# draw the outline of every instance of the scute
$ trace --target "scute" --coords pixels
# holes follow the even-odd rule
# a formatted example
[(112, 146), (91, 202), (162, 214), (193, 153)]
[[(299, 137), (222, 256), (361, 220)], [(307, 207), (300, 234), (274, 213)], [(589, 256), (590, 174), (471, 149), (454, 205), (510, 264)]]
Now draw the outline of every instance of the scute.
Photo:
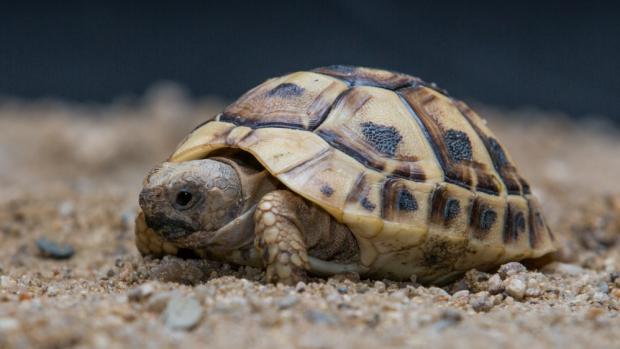
[(555, 250), (555, 240), (545, 221), (539, 204), (529, 191), (529, 186), (519, 175), (511, 158), (480, 117), (462, 102), (452, 99), (435, 86), (409, 75), (376, 69), (342, 66), (332, 66), (271, 79), (251, 90), (230, 106), (213, 121), (200, 125), (181, 143), (169, 161), (183, 161), (208, 157), (212, 151), (222, 148), (238, 148), (251, 154), (273, 175), (291, 190), (323, 208), (340, 222), (347, 224), (357, 238), (363, 264), (369, 268), (369, 276), (409, 279), (414, 273), (420, 282), (444, 282), (471, 268), (484, 268), (512, 260), (538, 257)]

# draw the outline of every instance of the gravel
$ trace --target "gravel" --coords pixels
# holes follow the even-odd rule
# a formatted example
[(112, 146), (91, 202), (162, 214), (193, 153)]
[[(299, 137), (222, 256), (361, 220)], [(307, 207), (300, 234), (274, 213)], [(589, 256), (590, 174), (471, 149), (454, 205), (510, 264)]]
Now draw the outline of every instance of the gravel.
[(174, 330), (190, 330), (197, 326), (203, 315), (203, 310), (200, 304), (196, 299), (191, 297), (173, 296), (168, 302), (162, 317), (164, 322), (165, 326)]

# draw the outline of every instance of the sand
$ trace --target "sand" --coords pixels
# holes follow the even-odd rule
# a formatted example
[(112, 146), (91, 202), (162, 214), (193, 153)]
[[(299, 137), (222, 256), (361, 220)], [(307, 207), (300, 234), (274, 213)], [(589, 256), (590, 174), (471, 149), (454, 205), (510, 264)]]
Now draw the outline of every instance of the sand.
[[(214, 98), (193, 100), (173, 86), (159, 86), (140, 99), (123, 99), (107, 105), (69, 104), (51, 100), (32, 102), (4, 99), (0, 106), (0, 348), (244, 348), (325, 348), (466, 347), (539, 348), (620, 347), (620, 132), (603, 121), (572, 121), (560, 113), (545, 113), (532, 109), (507, 111), (481, 106), (477, 107), (512, 154), (542, 203), (549, 222), (562, 246), (555, 262), (539, 269), (512, 263), (488, 274), (472, 270), (464, 278), (442, 288), (380, 280), (358, 280), (355, 275), (342, 275), (328, 279), (312, 278), (293, 287), (265, 284), (263, 271), (206, 261), (170, 259), (160, 260), (142, 259), (133, 245), (133, 224), (142, 177), (154, 165), (165, 158), (192, 127), (217, 113), (225, 103)], [(76, 252), (69, 259), (57, 260), (41, 254), (36, 240), (44, 237), (56, 243), (69, 245)]]

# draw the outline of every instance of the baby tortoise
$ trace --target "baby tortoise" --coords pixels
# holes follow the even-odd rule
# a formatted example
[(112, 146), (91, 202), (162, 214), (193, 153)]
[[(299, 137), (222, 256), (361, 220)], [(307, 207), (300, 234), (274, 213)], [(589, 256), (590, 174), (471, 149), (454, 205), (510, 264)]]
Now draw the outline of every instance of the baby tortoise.
[(555, 239), (527, 182), (520, 177), (511, 158), (480, 117), (463, 102), (453, 99), (435, 85), (401, 73), (360, 67), (331, 66), (270, 79), (246, 93), (213, 120), (200, 125), (189, 134), (167, 161), (148, 173), (139, 200), (142, 211), (136, 219), (136, 245), (143, 255), (166, 255), (193, 256), (265, 268), (267, 281), (295, 284), (308, 273), (319, 275), (354, 272), (366, 277), (406, 280), (414, 276), (422, 283), (446, 283), (472, 268), (485, 269), (505, 262), (540, 257), (556, 250)]

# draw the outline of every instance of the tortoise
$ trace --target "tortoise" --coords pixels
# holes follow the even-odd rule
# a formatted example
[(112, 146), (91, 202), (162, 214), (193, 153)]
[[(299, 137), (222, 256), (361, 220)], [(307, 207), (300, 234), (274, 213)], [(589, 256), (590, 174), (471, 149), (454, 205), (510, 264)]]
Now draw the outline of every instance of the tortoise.
[(464, 103), (451, 97), (436, 85), (403, 73), (369, 68), (337, 65), (298, 72), (270, 79), (247, 92), (213, 119), (196, 127), (167, 160), (146, 175), (139, 198), (141, 210), (136, 221), (136, 245), (142, 255), (198, 257), (263, 268), (267, 282), (293, 284), (304, 279), (308, 273), (319, 276), (343, 273), (359, 273), (362, 277), (407, 280), (414, 277), (421, 283), (445, 284), (472, 268), (487, 269), (505, 262), (541, 257), (556, 251), (556, 241), (528, 184), (519, 174), (509, 154), (478, 115)]

